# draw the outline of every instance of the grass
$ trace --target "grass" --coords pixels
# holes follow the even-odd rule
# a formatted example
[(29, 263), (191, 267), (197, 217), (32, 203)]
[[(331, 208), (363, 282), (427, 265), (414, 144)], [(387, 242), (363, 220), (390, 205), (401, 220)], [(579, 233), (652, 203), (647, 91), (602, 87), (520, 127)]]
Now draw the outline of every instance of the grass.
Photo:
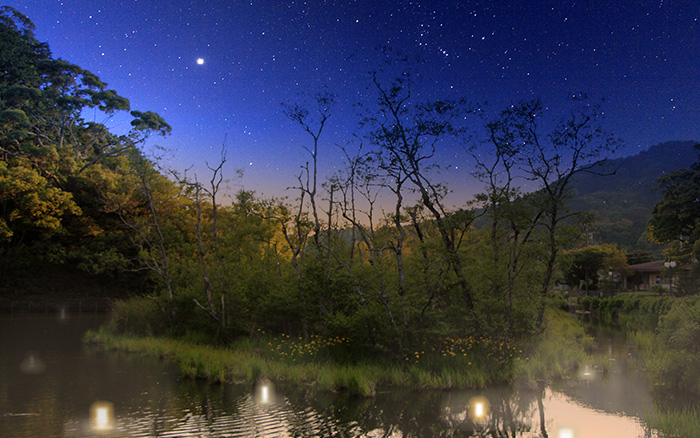
[(344, 391), (357, 396), (373, 396), (378, 385), (406, 386), (416, 389), (444, 389), (461, 387), (482, 388), (489, 384), (505, 381), (509, 377), (512, 363), (518, 360), (519, 349), (508, 345), (496, 344), (484, 339), (446, 339), (437, 345), (412, 352), (400, 363), (377, 359), (373, 362), (352, 360), (351, 347), (347, 339), (313, 337), (308, 341), (287, 336), (274, 337), (261, 333), (256, 337), (241, 339), (226, 349), (171, 338), (112, 334), (108, 327), (96, 331), (88, 332), (83, 340), (87, 343), (98, 344), (104, 348), (143, 353), (153, 356), (168, 358), (178, 364), (180, 373), (189, 378), (205, 379), (212, 382), (251, 382), (263, 377), (280, 380), (308, 383), (330, 391)]
[(665, 437), (700, 438), (700, 408), (694, 407), (686, 407), (678, 409), (665, 409), (655, 408), (653, 413), (646, 415), (645, 421), (648, 429), (655, 429), (661, 431)]
[(419, 345), (399, 358), (370, 357), (346, 338), (313, 336), (307, 340), (286, 335), (272, 336), (261, 330), (251, 336), (239, 339), (226, 347), (216, 347), (188, 339), (150, 336), (146, 333), (127, 333), (115, 335), (111, 324), (85, 335), (85, 343), (101, 344), (103, 348), (144, 353), (152, 356), (168, 358), (177, 364), (181, 375), (195, 379), (205, 379), (212, 382), (253, 382), (261, 378), (311, 384), (328, 391), (344, 391), (357, 396), (373, 396), (378, 385), (401, 386), (417, 389), (483, 388), (489, 385), (514, 381), (530, 385), (547, 383), (570, 376), (584, 363), (590, 363), (589, 354), (594, 340), (586, 335), (581, 324), (563, 311), (548, 308), (545, 332), (525, 347), (482, 337), (468, 337), (462, 338), (436, 337)]
[(563, 311), (552, 309), (547, 309), (546, 318), (546, 328), (544, 332), (528, 349), (525, 359), (516, 362), (514, 372), (514, 381), (520, 385), (535, 387), (544, 385), (573, 376), (580, 369), (583, 364), (591, 363), (592, 359), (589, 354), (593, 344), (593, 339), (586, 334), (581, 324)]
[(627, 338), (631, 343), (635, 345), (640, 353), (647, 355), (655, 350), (655, 340), (656, 338), (654, 333), (649, 331), (641, 330), (636, 330), (627, 334)]

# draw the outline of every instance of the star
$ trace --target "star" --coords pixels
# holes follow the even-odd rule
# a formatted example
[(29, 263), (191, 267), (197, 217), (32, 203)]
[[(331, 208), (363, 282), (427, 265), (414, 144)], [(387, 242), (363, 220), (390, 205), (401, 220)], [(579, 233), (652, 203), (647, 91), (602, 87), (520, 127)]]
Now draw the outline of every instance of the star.
[(198, 58), (196, 61), (197, 64), (199, 65), (203, 65), (204, 63), (204, 59), (202, 58)]

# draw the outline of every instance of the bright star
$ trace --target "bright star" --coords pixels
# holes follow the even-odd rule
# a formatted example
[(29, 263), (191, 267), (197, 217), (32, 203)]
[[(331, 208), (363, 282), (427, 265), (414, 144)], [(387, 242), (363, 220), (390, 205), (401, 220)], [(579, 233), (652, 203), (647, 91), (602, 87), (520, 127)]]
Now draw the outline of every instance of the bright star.
[(202, 58), (198, 58), (197, 61), (196, 61), (198, 65), (203, 65), (204, 63), (204, 59)]

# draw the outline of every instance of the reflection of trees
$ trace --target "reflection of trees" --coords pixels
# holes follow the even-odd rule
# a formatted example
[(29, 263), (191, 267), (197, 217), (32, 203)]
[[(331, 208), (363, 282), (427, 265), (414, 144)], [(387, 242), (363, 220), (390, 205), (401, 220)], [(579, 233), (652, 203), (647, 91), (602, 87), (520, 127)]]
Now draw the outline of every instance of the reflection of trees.
[(378, 392), (373, 399), (359, 399), (343, 393), (334, 393), (314, 391), (291, 391), (287, 400), (293, 410), (300, 411), (311, 409), (316, 412), (318, 423), (310, 431), (308, 425), (296, 430), (294, 436), (308, 436), (304, 434), (313, 432), (314, 436), (329, 436), (333, 435), (350, 436), (366, 436), (370, 433), (374, 436), (444, 436), (440, 429), (441, 404), (443, 393), (435, 392), (416, 393), (393, 388), (386, 392)]
[[(394, 388), (378, 392), (374, 398), (355, 398), (343, 393), (322, 392), (308, 386), (277, 383), (277, 401), (264, 406), (255, 403), (250, 385), (213, 385), (197, 380), (177, 380), (172, 366), (158, 359), (122, 352), (108, 352), (80, 345), (79, 340), (84, 329), (96, 324), (88, 319), (75, 319), (57, 329), (54, 320), (41, 321), (33, 318), (24, 325), (18, 324), (20, 336), (15, 336), (12, 345), (9, 335), (0, 336), (3, 347), (18, 346), (18, 359), (10, 365), (0, 356), (0, 369), (7, 371), (8, 380), (0, 381), (0, 407), (6, 412), (40, 413), (41, 417), (0, 418), (0, 430), (9, 436), (85, 436), (89, 405), (98, 399), (113, 402), (117, 424), (113, 436), (200, 436), (205, 437), (226, 435), (245, 436), (271, 428), (287, 436), (312, 436), (503, 437), (520, 437), (536, 426), (535, 395), (527, 392), (516, 393), (509, 389), (487, 391), (492, 412), (485, 423), (475, 424), (468, 419), (469, 399), (478, 393), (471, 391), (433, 391), (417, 392)], [(24, 357), (26, 345), (34, 347), (48, 366), (41, 376), (20, 374), (19, 363)], [(42, 394), (25, 401), (11, 398), (21, 390), (25, 395)], [(57, 361), (53, 358), (76, 355), (82, 360)], [(72, 340), (64, 345), (60, 339)]]
[(373, 399), (356, 399), (345, 394), (325, 393), (312, 391), (292, 392), (287, 399), (292, 409), (296, 411), (312, 409), (318, 414), (318, 420), (327, 424), (320, 428), (318, 423), (311, 429), (301, 426), (294, 430), (293, 436), (304, 436), (309, 433), (322, 436), (337, 434), (344, 436), (386, 436), (419, 437), (423, 436), (444, 437), (524, 437), (536, 427), (538, 415), (536, 400), (542, 393), (531, 391), (517, 391), (507, 388), (487, 391), (491, 411), (483, 422), (476, 422), (469, 417), (469, 400), (478, 393), (474, 391), (453, 391), (448, 393), (437, 391), (416, 392), (392, 388), (385, 392), (379, 391)]
[(490, 404), (490, 411), (487, 417), (482, 421), (471, 419), (468, 412), (469, 406), (464, 396), (459, 398), (446, 406), (445, 420), (449, 426), (449, 436), (490, 437), (518, 437), (530, 431), (534, 425), (535, 411), (534, 403), (535, 393), (527, 391), (514, 391), (508, 387), (498, 390), (491, 390), (487, 393)]
[(537, 398), (537, 402), (539, 417), (541, 434), (544, 438), (548, 438), (548, 435), (546, 429), (545, 412), (544, 407), (543, 400), (545, 389), (543, 385), (540, 385), (538, 389)]
[(232, 410), (236, 408), (236, 403), (228, 403), (232, 400), (226, 395), (230, 392), (225, 390), (224, 385), (210, 385), (200, 381), (192, 380), (181, 380), (179, 388), (184, 397), (180, 398), (181, 404), (180, 412), (189, 412), (194, 416), (198, 416), (203, 424), (208, 427), (212, 426), (216, 418), (225, 413), (220, 411), (222, 407), (231, 406)]

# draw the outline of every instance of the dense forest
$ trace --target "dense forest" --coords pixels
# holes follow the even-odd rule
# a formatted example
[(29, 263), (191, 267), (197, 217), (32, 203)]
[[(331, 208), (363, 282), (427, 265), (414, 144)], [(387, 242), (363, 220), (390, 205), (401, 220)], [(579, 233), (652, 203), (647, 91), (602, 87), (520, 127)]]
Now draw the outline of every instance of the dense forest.
[[(7, 293), (18, 286), (18, 278), (56, 266), (109, 280), (131, 296), (144, 296), (158, 311), (148, 316), (149, 331), (179, 333), (195, 330), (222, 340), (265, 330), (301, 336), (342, 336), (373, 351), (396, 352), (437, 337), (485, 336), (505, 342), (520, 339), (542, 329), (544, 310), (557, 279), (563, 251), (577, 248), (591, 218), (568, 207), (573, 182), (581, 174), (600, 174), (600, 162), (618, 147), (618, 140), (603, 128), (601, 107), (580, 94), (561, 104), (558, 114), (536, 100), (516, 103), (488, 120), (476, 116), (476, 109), (464, 100), (421, 101), (411, 94), (410, 74), (369, 73), (367, 82), (376, 95), (375, 105), (366, 111), (354, 143), (344, 146), (345, 168), (328, 177), (319, 174), (319, 149), (327, 147), (324, 129), (334, 110), (334, 95), (322, 91), (307, 104), (287, 103), (284, 107), (289, 120), (308, 136), (307, 159), (298, 175), (289, 175), (294, 194), (284, 199), (263, 199), (241, 189), (231, 202), (224, 203), (226, 148), (222, 148), (220, 163), (208, 163), (209, 174), (193, 176), (164, 169), (142, 147), (155, 136), (169, 134), (171, 128), (156, 112), (131, 110), (129, 101), (89, 71), (52, 56), (48, 46), (34, 39), (32, 22), (10, 7), (0, 10), (0, 288)], [(463, 208), (449, 208), (445, 200), (450, 188), (441, 183), (435, 152), (447, 141), (456, 141), (477, 131), (483, 139), (472, 156), (473, 177), (484, 191)], [(127, 111), (133, 118), (129, 132), (117, 134), (83, 116), (88, 109), (109, 115)], [(654, 230), (661, 243), (671, 241), (674, 224), (656, 222)], [(602, 252), (625, 269), (624, 255), (613, 247)], [(692, 218), (680, 227), (695, 226)]]

